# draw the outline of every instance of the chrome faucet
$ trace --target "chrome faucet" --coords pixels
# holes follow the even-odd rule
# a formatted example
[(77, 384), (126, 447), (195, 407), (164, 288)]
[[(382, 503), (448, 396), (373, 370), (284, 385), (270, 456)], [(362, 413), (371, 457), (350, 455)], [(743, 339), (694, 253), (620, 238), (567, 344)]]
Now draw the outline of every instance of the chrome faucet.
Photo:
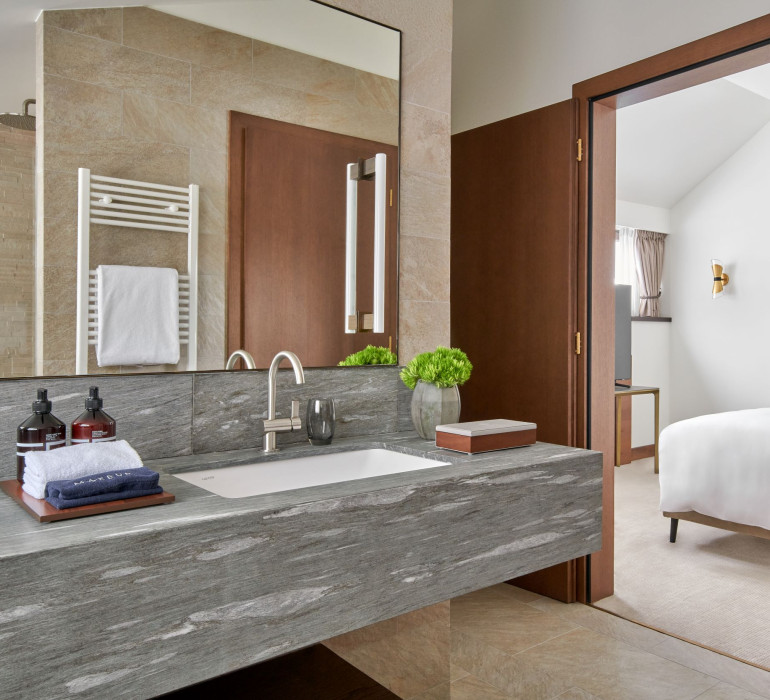
[(256, 369), (256, 365), (252, 355), (248, 352), (244, 350), (236, 350), (228, 358), (225, 369), (229, 370), (233, 369), (236, 363), (239, 358), (243, 359), (247, 369)]
[(299, 413), (299, 401), (292, 400), (291, 418), (275, 419), (276, 389), (276, 377), (278, 368), (283, 358), (288, 359), (291, 363), (295, 374), (296, 384), (305, 384), (303, 368), (300, 361), (296, 355), (289, 351), (281, 351), (276, 354), (271, 363), (268, 376), (268, 416), (264, 423), (264, 453), (271, 453), (277, 451), (276, 442), (276, 432), (289, 432), (302, 429), (302, 425)]

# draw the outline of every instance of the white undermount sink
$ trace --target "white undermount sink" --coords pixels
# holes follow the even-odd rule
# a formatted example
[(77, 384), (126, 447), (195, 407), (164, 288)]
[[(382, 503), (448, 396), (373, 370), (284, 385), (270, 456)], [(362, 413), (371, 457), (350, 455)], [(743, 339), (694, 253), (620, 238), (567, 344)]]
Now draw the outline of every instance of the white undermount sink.
[(354, 451), (341, 452), (204, 470), (173, 474), (178, 478), (224, 498), (237, 498), (293, 490), (303, 488), (448, 465), (451, 463), (380, 449), (366, 449)]

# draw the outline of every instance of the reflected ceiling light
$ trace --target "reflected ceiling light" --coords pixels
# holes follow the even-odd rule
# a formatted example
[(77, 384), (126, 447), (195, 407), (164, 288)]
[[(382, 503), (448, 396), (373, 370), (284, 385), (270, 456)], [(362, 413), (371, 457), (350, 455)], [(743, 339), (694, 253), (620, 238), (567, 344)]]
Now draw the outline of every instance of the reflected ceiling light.
[(713, 277), (712, 298), (715, 299), (722, 295), (725, 285), (727, 285), (729, 281), (729, 277), (723, 270), (723, 266), (721, 261), (717, 259), (712, 259), (711, 262)]

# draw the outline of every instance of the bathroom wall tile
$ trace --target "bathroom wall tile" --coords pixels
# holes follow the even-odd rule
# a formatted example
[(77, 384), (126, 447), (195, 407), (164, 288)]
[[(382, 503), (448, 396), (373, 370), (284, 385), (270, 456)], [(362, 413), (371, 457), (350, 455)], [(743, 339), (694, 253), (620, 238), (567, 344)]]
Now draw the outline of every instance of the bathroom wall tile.
[(199, 230), (201, 234), (218, 236), (223, 239), (226, 229), (227, 165), (227, 155), (224, 150), (214, 151), (193, 147), (190, 151), (190, 182), (200, 185), (200, 193)]
[(126, 138), (103, 138), (96, 132), (51, 124), (46, 130), (44, 153), (46, 174), (52, 170), (76, 174), (79, 167), (89, 167), (93, 174), (153, 182), (160, 182), (177, 186), (189, 185), (189, 149), (171, 144), (156, 142), (140, 142)]
[(252, 53), (251, 39), (246, 37), (192, 21), (146, 7), (125, 7), (124, 11), (123, 44), (150, 53), (169, 57), (197, 64), (248, 75), (251, 71)]
[(74, 307), (69, 312), (59, 313), (44, 313), (43, 318), (42, 340), (43, 348), (43, 355), (47, 360), (56, 361), (68, 361), (75, 357), (75, 344), (76, 340)]
[(192, 375), (163, 375), (162, 387), (155, 376), (113, 377), (90, 377), (51, 379), (34, 379), (0, 382), (0, 478), (12, 478), (15, 474), (15, 431), (17, 426), (31, 414), (31, 405), (35, 398), (37, 387), (47, 388), (53, 404), (53, 414), (68, 424), (83, 411), (83, 402), (91, 385), (98, 385), (105, 404), (103, 409), (117, 420), (119, 438), (128, 440), (144, 460), (190, 453), (190, 443)]
[(400, 236), (416, 236), (449, 240), (451, 195), (451, 179), (447, 176), (409, 171), (402, 167), (400, 191)]
[(397, 115), (399, 111), (399, 82), (400, 81), (364, 71), (359, 70), (355, 71), (355, 91), (357, 102), (363, 109), (381, 111)]
[(64, 10), (53, 10), (44, 12), (44, 21), (46, 26), (57, 27), (61, 29), (102, 39), (120, 44), (122, 36), (122, 22), (123, 12), (122, 8), (96, 8), (94, 9)]
[(52, 218), (68, 216), (77, 217), (77, 194), (78, 190), (77, 171), (58, 171), (50, 170), (45, 173), (43, 185), (44, 216)]
[(427, 238), (405, 236), (400, 239), (399, 256), (400, 289), (399, 294), (401, 300), (448, 302), (450, 297), (449, 280), (450, 252), (449, 241)]
[(402, 97), (405, 102), (415, 104), (447, 114), (451, 113), (451, 92), (447, 87), (446, 80), (441, 78), (451, 74), (451, 51), (444, 49), (439, 49), (420, 55), (409, 54), (409, 58), (414, 60), (407, 61), (404, 73), (404, 86)]
[(140, 51), (120, 45), (46, 26), (44, 30), (44, 73), (70, 79), (182, 102), (189, 103), (190, 85), (190, 65), (185, 62)]
[(307, 112), (302, 125), (394, 145), (398, 145), (399, 122), (397, 114), (380, 111), (375, 111), (352, 107), (349, 102), (333, 99), (323, 96), (312, 94), (306, 94)]
[(304, 93), (284, 87), (248, 80), (238, 74), (192, 65), (191, 104), (222, 110), (232, 110), (292, 123), (304, 123), (306, 109)]
[(311, 93), (329, 98), (349, 101), (355, 96), (356, 72), (354, 68), (272, 44), (254, 40), (253, 45), (253, 78), (257, 81), (285, 87), (305, 93)]
[(94, 270), (98, 265), (130, 265), (171, 267), (181, 271), (187, 270), (187, 239), (185, 234), (144, 229), (123, 228), (115, 226), (93, 225), (90, 233), (91, 247), (89, 267)]
[(449, 174), (450, 162), (450, 118), (448, 114), (434, 111), (408, 103), (402, 103), (401, 133), (402, 137), (402, 167), (408, 170), (424, 172), (445, 176)]
[(47, 74), (44, 78), (44, 91), (46, 102), (45, 125), (57, 124), (96, 131), (103, 137), (111, 138), (120, 137), (122, 129), (122, 109), (123, 95), (119, 90)]
[[(300, 399), (301, 416), (308, 399), (319, 396), (334, 398), (337, 420), (335, 435), (340, 437), (395, 431), (397, 426), (396, 410), (398, 383), (396, 368), (361, 368), (306, 369), (304, 385), (296, 385), (292, 371), (280, 371), (277, 382), (278, 390), (277, 417), (289, 417), (291, 399)], [(193, 453), (233, 450), (261, 446), (263, 431), (262, 421), (267, 417), (267, 371), (252, 371), (194, 375)], [(277, 435), (278, 444), (306, 441), (307, 437), (304, 428), (301, 432)]]
[(49, 266), (45, 266), (43, 270), (43, 292), (46, 297), (46, 312), (54, 314), (69, 313), (74, 313), (76, 302), (76, 269)]
[(224, 110), (202, 109), (197, 107), (137, 94), (125, 93), (123, 107), (124, 137), (141, 141), (149, 141), (175, 144), (189, 148), (195, 147), (223, 152), (227, 150), (227, 124)]
[(437, 345), (449, 346), (449, 302), (427, 302), (401, 299), (399, 303), (399, 364), (405, 364), (419, 353), (435, 349)]
[[(45, 248), (42, 262), (47, 267), (59, 267), (74, 268), (77, 261), (77, 216), (74, 212), (67, 215), (45, 219)], [(55, 211), (52, 206), (49, 211)]]
[(222, 232), (211, 235), (202, 232), (199, 237), (199, 274), (204, 275), (216, 276), (224, 282), (225, 276), (225, 253), (226, 243), (224, 234)]

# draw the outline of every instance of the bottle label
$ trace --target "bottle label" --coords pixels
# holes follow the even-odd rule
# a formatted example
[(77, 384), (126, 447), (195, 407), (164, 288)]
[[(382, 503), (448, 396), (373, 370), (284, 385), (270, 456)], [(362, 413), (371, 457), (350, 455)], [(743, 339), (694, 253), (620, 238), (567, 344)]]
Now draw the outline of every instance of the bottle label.
[(97, 433), (103, 434), (103, 431), (92, 431), (92, 438), (81, 438), (75, 439), (74, 437), (71, 441), (72, 444), (77, 444), (95, 442), (117, 441), (117, 436), (103, 437), (96, 437)]

